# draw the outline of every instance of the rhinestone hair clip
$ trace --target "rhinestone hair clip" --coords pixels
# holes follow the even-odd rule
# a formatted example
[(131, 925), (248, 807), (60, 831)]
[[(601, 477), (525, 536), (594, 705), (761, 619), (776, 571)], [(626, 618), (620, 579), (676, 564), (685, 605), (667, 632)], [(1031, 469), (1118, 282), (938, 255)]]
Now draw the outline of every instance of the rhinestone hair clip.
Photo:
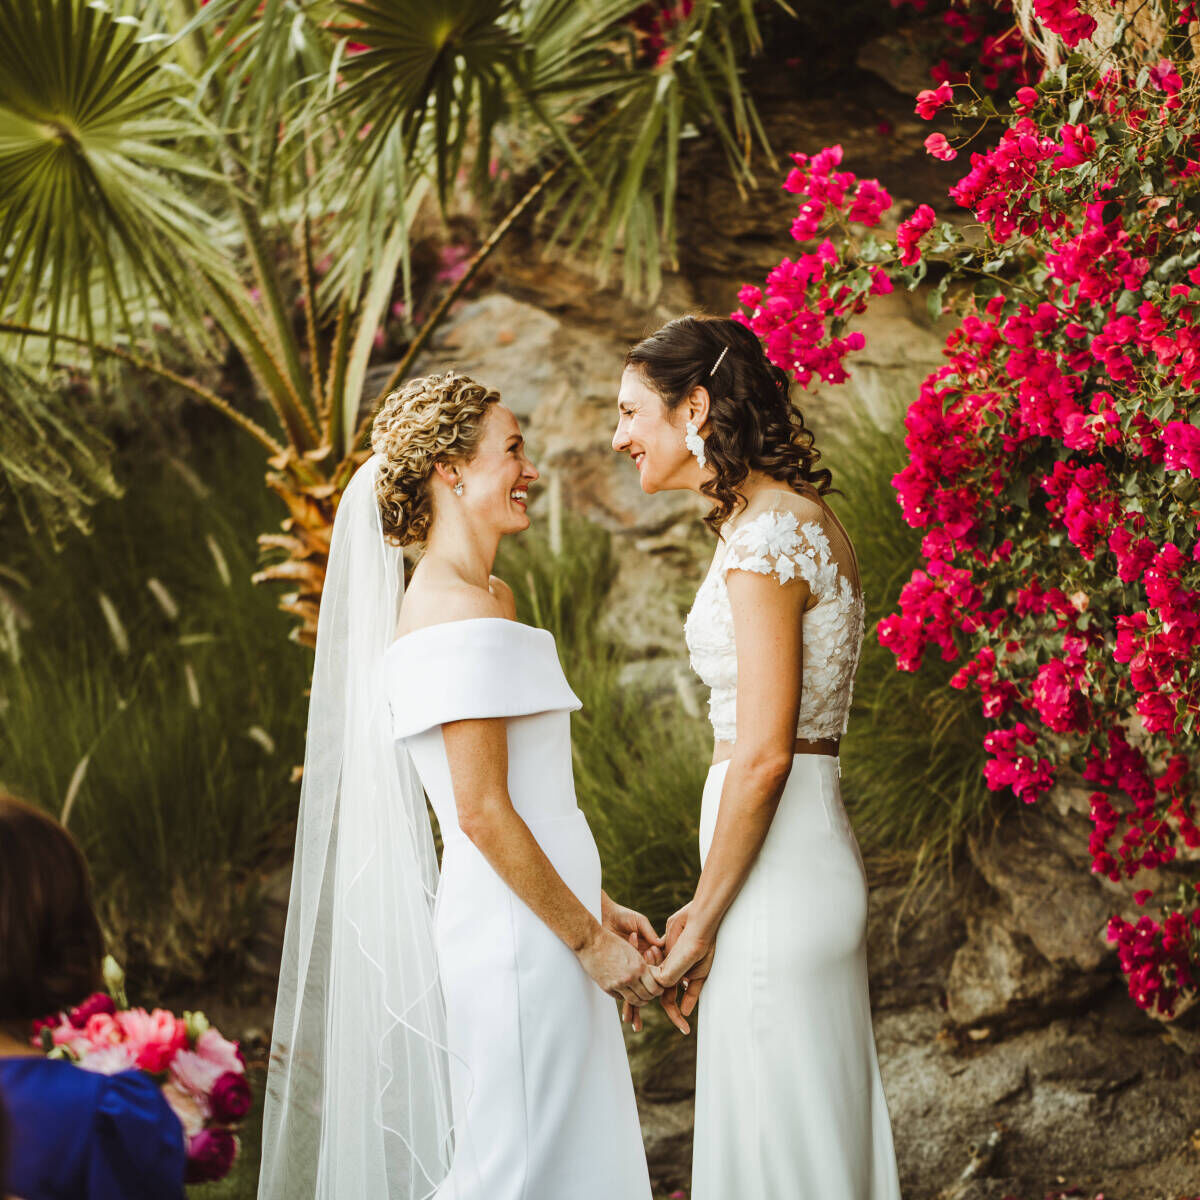
[(729, 347), (725, 345), (709, 373), (711, 378), (719, 367), (729, 348)]

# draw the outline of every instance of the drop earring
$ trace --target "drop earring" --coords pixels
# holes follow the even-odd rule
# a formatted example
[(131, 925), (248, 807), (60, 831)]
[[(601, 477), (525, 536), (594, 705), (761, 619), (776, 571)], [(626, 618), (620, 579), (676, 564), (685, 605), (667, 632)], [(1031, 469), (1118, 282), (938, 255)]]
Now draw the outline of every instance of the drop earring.
[(462, 496), (464, 491), (464, 486), (462, 480), (460, 479), (454, 484), (453, 489), (454, 493), (458, 496)]
[(699, 466), (703, 469), (706, 465), (705, 448), (704, 438), (700, 437), (696, 424), (689, 419), (685, 427), (685, 444), (690, 452), (696, 457)]

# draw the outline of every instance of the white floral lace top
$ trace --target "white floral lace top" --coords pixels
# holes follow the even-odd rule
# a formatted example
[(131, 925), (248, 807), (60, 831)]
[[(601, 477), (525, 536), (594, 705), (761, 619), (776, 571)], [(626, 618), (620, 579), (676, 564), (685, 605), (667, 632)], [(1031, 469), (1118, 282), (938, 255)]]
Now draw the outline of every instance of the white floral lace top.
[(807, 581), (816, 602), (803, 616), (803, 682), (796, 737), (813, 740), (839, 737), (846, 730), (864, 629), (864, 604), (851, 581), (841, 573), (821, 525), (816, 520), (801, 521), (795, 513), (775, 507), (747, 518), (731, 530), (727, 524), (706, 578), (699, 589), (684, 628), (692, 668), (710, 689), (710, 716), (716, 740), (734, 742), (736, 735), (737, 661), (733, 621), (724, 577), (729, 570), (746, 570), (772, 576), (783, 583), (799, 577)]

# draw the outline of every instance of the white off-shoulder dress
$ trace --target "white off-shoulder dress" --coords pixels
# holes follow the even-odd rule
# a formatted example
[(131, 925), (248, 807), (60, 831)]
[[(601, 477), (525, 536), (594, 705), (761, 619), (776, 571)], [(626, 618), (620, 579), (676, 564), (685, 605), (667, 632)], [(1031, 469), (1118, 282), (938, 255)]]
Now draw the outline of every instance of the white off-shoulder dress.
[(443, 1200), (647, 1200), (651, 1189), (617, 1007), (584, 971), (574, 955), (502, 880), (460, 829), (442, 733), (443, 723), (470, 718), (506, 718), (509, 791), (513, 804), (570, 890), (599, 919), (602, 868), (593, 836), (575, 800), (569, 713), (581, 706), (564, 677), (552, 634), (511, 620), (485, 618), (429, 626), (398, 638), (384, 658), (393, 733), (411, 757), (438, 818), (445, 848), (433, 922), (446, 1009), (455, 1143), (451, 1171), (436, 1195)]
[[(869, 1004), (865, 939), (868, 892), (861, 857), (841, 800), (839, 759), (831, 755), (796, 754), (791, 772), (761, 851), (718, 930), (714, 960), (698, 1006), (698, 1054), (692, 1200), (897, 1200), (900, 1194), (890, 1121), (879, 1072)], [(845, 729), (863, 633), (863, 598), (839, 569), (821, 522), (804, 518), (820, 508), (789, 493), (771, 493), (766, 506), (728, 524), (687, 620), (686, 635), (693, 668), (711, 689), (710, 714), (716, 740), (736, 741), (737, 655), (726, 577), (733, 570), (754, 572), (781, 584), (803, 578), (816, 602), (803, 616), (802, 697), (796, 735), (811, 740), (839, 737)], [(710, 849), (729, 761), (712, 767), (704, 788), (700, 823), (701, 862)]]

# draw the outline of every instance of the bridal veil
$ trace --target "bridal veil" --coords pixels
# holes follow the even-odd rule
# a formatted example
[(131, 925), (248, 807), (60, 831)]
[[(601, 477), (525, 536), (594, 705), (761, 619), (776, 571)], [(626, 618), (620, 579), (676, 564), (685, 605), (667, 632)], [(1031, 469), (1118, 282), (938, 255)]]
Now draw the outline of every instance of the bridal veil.
[(423, 792), (407, 752), (393, 739), (382, 680), (384, 654), (393, 639), (404, 582), (403, 554), (384, 540), (375, 491), (377, 454), (355, 472), (337, 509), (320, 609), (295, 853), (265, 1102), (259, 1200), (423, 1200), (434, 1195), (449, 1166), (453, 1148), (444, 1008), (433, 938), (432, 911), (438, 868)]

